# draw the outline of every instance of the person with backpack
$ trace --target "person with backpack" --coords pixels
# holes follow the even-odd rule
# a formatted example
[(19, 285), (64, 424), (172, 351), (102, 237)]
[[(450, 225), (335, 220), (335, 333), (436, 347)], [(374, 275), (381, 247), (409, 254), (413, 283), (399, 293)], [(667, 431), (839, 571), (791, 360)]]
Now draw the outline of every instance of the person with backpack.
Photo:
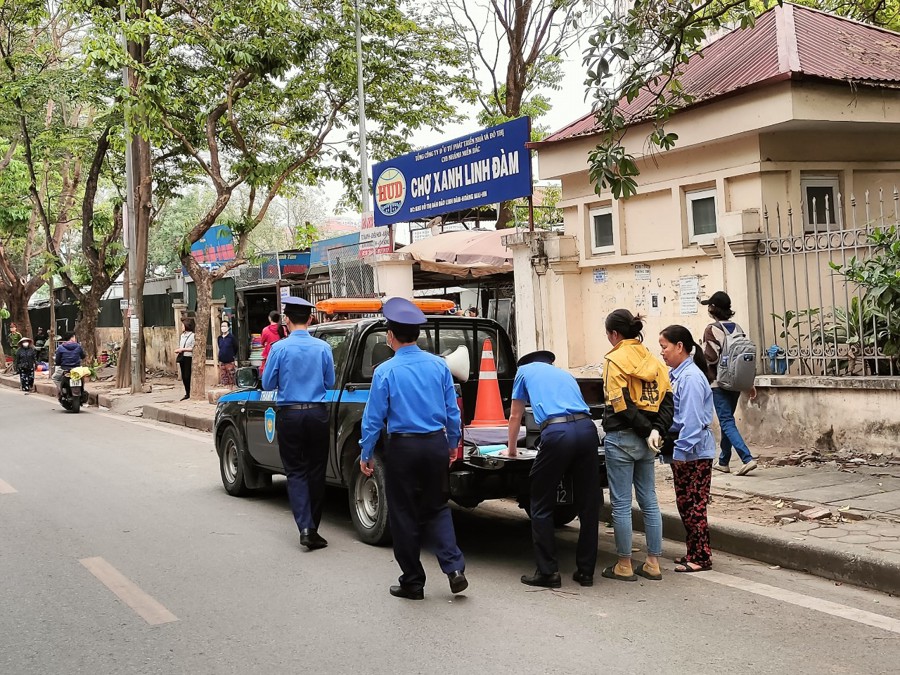
[(730, 295), (722, 291), (717, 291), (710, 298), (701, 301), (714, 321), (706, 327), (702, 338), (703, 351), (708, 367), (707, 375), (712, 388), (714, 406), (721, 430), (720, 455), (712, 468), (723, 473), (729, 473), (732, 450), (736, 451), (743, 465), (736, 473), (742, 477), (757, 468), (757, 463), (737, 427), (734, 415), (742, 392), (747, 392), (751, 401), (757, 397), (754, 382), (756, 367), (756, 347), (737, 323), (730, 320), (736, 313), (732, 311)]

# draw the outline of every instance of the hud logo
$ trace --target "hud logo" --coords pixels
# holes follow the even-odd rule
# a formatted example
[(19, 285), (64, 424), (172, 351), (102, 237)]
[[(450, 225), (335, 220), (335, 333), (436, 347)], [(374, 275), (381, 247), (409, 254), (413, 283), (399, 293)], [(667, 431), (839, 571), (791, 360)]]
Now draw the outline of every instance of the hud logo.
[(386, 216), (393, 216), (400, 210), (405, 200), (406, 192), (406, 180), (402, 173), (394, 168), (388, 168), (381, 173), (375, 187), (375, 197), (377, 206), (380, 212)]

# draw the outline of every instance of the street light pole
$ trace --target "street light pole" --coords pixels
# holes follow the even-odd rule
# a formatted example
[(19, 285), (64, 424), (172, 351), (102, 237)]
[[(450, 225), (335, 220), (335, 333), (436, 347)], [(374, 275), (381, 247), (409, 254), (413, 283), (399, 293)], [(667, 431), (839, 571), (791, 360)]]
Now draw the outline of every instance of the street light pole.
[[(124, 221), (124, 243), (127, 254), (127, 275), (129, 290), (128, 318), (129, 316), (131, 389), (132, 393), (140, 393), (142, 386), (139, 354), (140, 318), (134, 310), (135, 302), (134, 294), (138, 286), (138, 268), (137, 239), (135, 229), (134, 173), (131, 134), (128, 117), (126, 109), (124, 116), (125, 144), (126, 202), (126, 208), (123, 214)], [(123, 88), (129, 91), (131, 84), (131, 73), (127, 62), (128, 52), (128, 41), (123, 27), (122, 39), (123, 49), (126, 56), (126, 63), (123, 69)], [(119, 10), (124, 28), (126, 21), (126, 13), (124, 3)]]
[(356, 48), (358, 79), (359, 123), (360, 157), (360, 166), (361, 188), (360, 192), (362, 209), (363, 213), (369, 212), (370, 206), (370, 201), (368, 185), (368, 165), (366, 124), (362, 54), (360, 7), (361, 0), (356, 0), (355, 9)]

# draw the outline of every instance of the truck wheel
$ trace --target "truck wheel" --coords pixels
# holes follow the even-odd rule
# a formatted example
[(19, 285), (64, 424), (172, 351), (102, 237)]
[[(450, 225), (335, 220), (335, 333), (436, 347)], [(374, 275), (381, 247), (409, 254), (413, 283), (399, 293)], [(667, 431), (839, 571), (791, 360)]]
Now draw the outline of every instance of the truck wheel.
[(247, 496), (251, 491), (246, 484), (244, 473), (243, 458), (244, 450), (242, 441), (237, 431), (233, 426), (229, 426), (223, 433), (219, 442), (220, 470), (223, 485), (227, 493), (233, 496)]
[(354, 526), (361, 540), (365, 543), (372, 545), (387, 545), (390, 541), (390, 535), (385, 487), (384, 468), (380, 459), (376, 455), (374, 472), (372, 476), (365, 476), (358, 468), (358, 461), (350, 480), (348, 494), (351, 517)]

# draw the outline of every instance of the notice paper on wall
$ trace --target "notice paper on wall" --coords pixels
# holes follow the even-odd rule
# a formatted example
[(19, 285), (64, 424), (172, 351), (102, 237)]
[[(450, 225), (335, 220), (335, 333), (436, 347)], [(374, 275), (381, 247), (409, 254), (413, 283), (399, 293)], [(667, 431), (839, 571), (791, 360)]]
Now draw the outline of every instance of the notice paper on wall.
[(661, 316), (660, 293), (658, 292), (650, 292), (649, 297), (649, 305), (648, 312), (649, 316), (653, 317), (657, 317)]
[(651, 281), (651, 269), (649, 265), (643, 264), (635, 264), (634, 267), (634, 277), (635, 281)]
[(699, 278), (693, 274), (689, 276), (683, 276), (679, 278), (679, 288), (680, 310), (680, 315), (694, 315), (698, 313)]
[(594, 283), (606, 283), (608, 279), (608, 273), (606, 268), (598, 268), (593, 270), (593, 279)]

